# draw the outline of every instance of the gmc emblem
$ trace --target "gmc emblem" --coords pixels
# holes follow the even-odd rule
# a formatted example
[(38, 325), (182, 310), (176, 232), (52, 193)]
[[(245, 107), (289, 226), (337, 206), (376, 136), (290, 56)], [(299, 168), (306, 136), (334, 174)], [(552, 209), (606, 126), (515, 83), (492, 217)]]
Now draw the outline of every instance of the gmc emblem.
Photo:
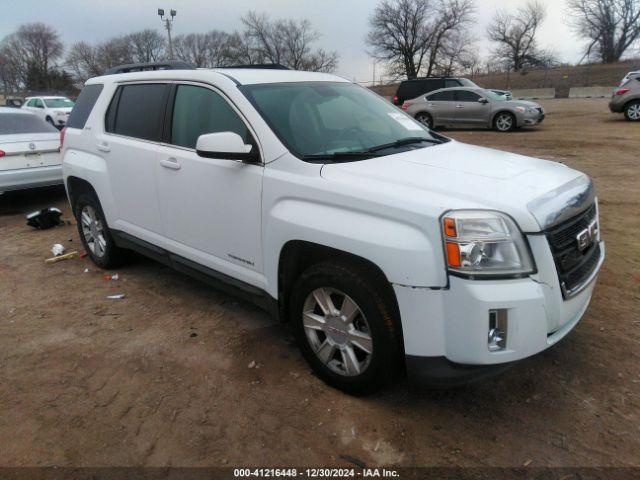
[(597, 219), (591, 222), (588, 227), (581, 231), (576, 235), (576, 239), (579, 251), (583, 251), (593, 244), (593, 242), (597, 239), (598, 231), (598, 223)]

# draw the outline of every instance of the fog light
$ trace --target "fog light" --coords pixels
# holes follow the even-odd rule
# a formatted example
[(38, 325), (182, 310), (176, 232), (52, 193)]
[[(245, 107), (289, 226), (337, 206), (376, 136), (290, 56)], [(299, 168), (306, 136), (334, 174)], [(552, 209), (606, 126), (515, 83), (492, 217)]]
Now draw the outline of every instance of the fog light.
[(488, 335), (488, 348), (490, 352), (494, 352), (506, 349), (507, 333), (507, 328), (508, 318), (506, 309), (489, 310)]

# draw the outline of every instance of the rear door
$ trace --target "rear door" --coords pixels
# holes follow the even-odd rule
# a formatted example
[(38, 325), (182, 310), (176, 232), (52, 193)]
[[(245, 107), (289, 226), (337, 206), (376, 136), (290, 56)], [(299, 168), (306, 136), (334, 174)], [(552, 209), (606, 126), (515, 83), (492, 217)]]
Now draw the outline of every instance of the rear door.
[(481, 95), (469, 90), (456, 90), (456, 99), (455, 118), (454, 122), (457, 124), (471, 125), (486, 124), (490, 115), (491, 109), (489, 103), (480, 103)]
[(453, 123), (455, 118), (455, 100), (454, 91), (450, 90), (438, 92), (428, 95), (426, 98), (429, 111), (431, 113), (436, 124), (446, 124)]
[(158, 201), (156, 177), (157, 154), (160, 142), (167, 98), (170, 86), (161, 82), (151, 83), (132, 83), (119, 86), (109, 106), (105, 120), (105, 131), (97, 133), (95, 137), (95, 152), (105, 160), (116, 209), (116, 219), (110, 227), (125, 231), (137, 237), (156, 243), (162, 234), (162, 227)]

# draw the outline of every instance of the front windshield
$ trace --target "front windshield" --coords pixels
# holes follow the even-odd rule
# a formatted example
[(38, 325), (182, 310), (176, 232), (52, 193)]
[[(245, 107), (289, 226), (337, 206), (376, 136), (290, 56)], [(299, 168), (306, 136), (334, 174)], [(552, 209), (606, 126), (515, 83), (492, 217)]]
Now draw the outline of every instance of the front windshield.
[(507, 96), (502, 94), (499, 94), (493, 91), (489, 90), (486, 90), (482, 93), (486, 96), (493, 101), (504, 101), (508, 100)]
[(441, 143), (447, 139), (428, 130), (412, 118), (369, 90), (350, 83), (332, 82), (306, 82), (248, 85), (240, 88), (289, 150), (301, 158), (352, 155), (356, 158), (358, 153), (375, 151), (375, 157), (396, 152), (398, 148), (421, 148), (437, 143)]
[(74, 106), (74, 102), (66, 98), (55, 98), (51, 99), (44, 99), (45, 104), (49, 108), (71, 108)]

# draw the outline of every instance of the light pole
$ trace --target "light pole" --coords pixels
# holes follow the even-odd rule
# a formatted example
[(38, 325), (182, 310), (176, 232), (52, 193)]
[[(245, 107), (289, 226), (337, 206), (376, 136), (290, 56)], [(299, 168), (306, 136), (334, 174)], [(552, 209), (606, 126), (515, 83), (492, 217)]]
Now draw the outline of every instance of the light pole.
[(168, 17), (164, 19), (165, 13), (164, 9), (158, 9), (158, 14), (163, 22), (168, 34), (169, 58), (170, 60), (173, 59), (173, 49), (171, 33), (173, 20), (177, 13), (177, 11), (173, 9), (170, 10), (170, 16), (166, 16)]

